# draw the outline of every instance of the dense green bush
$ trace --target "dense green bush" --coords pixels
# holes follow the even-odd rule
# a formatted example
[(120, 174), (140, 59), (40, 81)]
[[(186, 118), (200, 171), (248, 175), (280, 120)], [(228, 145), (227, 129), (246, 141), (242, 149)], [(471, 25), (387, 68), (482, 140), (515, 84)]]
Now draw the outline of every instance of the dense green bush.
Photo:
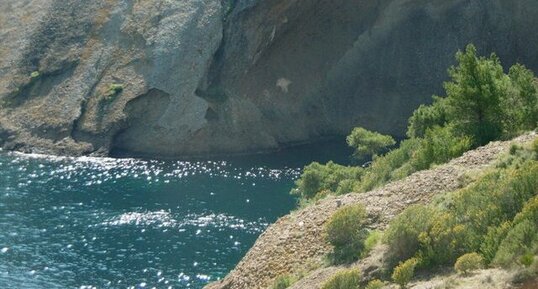
[(323, 284), (322, 289), (359, 289), (360, 283), (360, 271), (357, 269), (351, 269), (347, 270), (343, 270), (337, 273), (326, 282)]
[(508, 136), (513, 136), (522, 131), (534, 129), (538, 124), (538, 88), (534, 73), (520, 64), (516, 64), (511, 67), (508, 74), (512, 84), (512, 88), (508, 97), (504, 99), (502, 104), (506, 115), (503, 119), (504, 131)]
[(412, 168), (416, 171), (430, 168), (431, 165), (444, 163), (454, 158), (462, 155), (463, 153), (471, 148), (472, 144), (471, 138), (464, 136), (457, 136), (454, 132), (453, 127), (449, 126), (441, 127), (435, 126), (426, 130), (424, 137), (420, 145), (416, 150), (411, 160)]
[(529, 252), (533, 251), (538, 243), (538, 224), (532, 222), (528, 220), (526, 220), (514, 226), (512, 230), (510, 230), (505, 239), (501, 242), (493, 263), (504, 266), (509, 266), (515, 263), (516, 260)]
[(379, 231), (375, 230), (370, 232), (369, 232), (367, 237), (364, 241), (364, 249), (362, 253), (362, 256), (366, 256), (377, 244), (379, 244), (382, 238), (382, 233)]
[(352, 167), (339, 165), (329, 161), (325, 166), (314, 161), (313, 163), (305, 167), (302, 176), (295, 183), (296, 187), (292, 190), (292, 194), (295, 194), (306, 200), (315, 199), (318, 193), (324, 191), (328, 191), (334, 193), (348, 193), (348, 190), (352, 190), (354, 180), (359, 180), (362, 173), (363, 169), (359, 167)]
[(484, 267), (484, 262), (483, 258), (480, 254), (476, 253), (469, 253), (459, 257), (454, 265), (454, 267), (456, 271), (465, 275), (474, 270), (476, 270), (480, 269)]
[(500, 245), (512, 227), (512, 223), (510, 221), (506, 221), (498, 226), (492, 226), (488, 227), (488, 230), (484, 238), (479, 250), (483, 257), (486, 264), (488, 264), (492, 262), (496, 255)]
[(369, 191), (377, 187), (390, 181), (400, 179), (414, 172), (414, 168), (410, 165), (410, 160), (421, 143), (421, 139), (409, 139), (401, 142), (399, 148), (391, 151), (382, 157), (374, 158), (373, 162), (367, 170), (365, 170), (358, 186), (358, 191), (364, 192)]
[(376, 132), (369, 131), (360, 127), (356, 127), (347, 138), (347, 142), (349, 146), (355, 149), (354, 157), (358, 159), (362, 159), (376, 155), (382, 152), (388, 148), (396, 144), (395, 140), (390, 136), (380, 134)]
[(406, 288), (407, 284), (410, 282), (414, 275), (415, 269), (419, 261), (415, 258), (411, 258), (402, 263), (399, 264), (394, 270), (392, 276), (393, 281), (397, 284), (400, 285), (400, 288)]
[(420, 205), (416, 205), (410, 207), (395, 218), (390, 224), (384, 235), (383, 239), (389, 247), (389, 263), (393, 266), (397, 263), (415, 256), (421, 247), (420, 237), (423, 233), (431, 231), (432, 225), (432, 219), (435, 218), (438, 213), (433, 207)]
[[(538, 196), (536, 196), (529, 200), (519, 214), (514, 218), (513, 225), (509, 231), (504, 235), (498, 247), (498, 250), (493, 261), (493, 263), (505, 266), (509, 266), (515, 263), (516, 260), (527, 254), (538, 254)], [(538, 190), (536, 190), (534, 194), (538, 194)]]
[(536, 138), (532, 144), (532, 150), (534, 151), (536, 159), (538, 160), (538, 137), (537, 140)]
[(410, 138), (420, 138), (424, 137), (427, 129), (432, 128), (436, 126), (444, 126), (447, 121), (445, 103), (447, 98), (442, 98), (434, 95), (432, 105), (422, 105), (414, 111), (408, 122), (407, 136)]
[(364, 208), (361, 204), (344, 207), (335, 212), (326, 225), (325, 230), (327, 241), (332, 244), (334, 248), (331, 257), (332, 261), (337, 264), (353, 262), (358, 259), (361, 253), (364, 249), (364, 242), (369, 232), (364, 227), (364, 223), (366, 216), (366, 212)]
[(521, 256), (519, 259), (520, 264), (527, 268), (530, 267), (533, 263), (535, 258), (534, 254), (529, 252)]

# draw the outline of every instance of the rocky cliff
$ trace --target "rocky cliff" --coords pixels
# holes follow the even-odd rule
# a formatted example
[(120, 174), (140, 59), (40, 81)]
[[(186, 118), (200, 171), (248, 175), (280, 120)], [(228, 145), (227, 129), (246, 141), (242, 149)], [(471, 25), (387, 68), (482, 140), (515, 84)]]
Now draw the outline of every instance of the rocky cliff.
[(0, 4), (0, 145), (7, 149), (65, 154), (108, 154), (112, 152), (158, 156), (179, 156), (213, 153), (243, 152), (273, 149), (285, 144), (313, 140), (327, 135), (344, 134), (357, 125), (396, 135), (403, 134), (406, 119), (416, 106), (429, 101), (431, 95), (442, 91), (439, 85), (446, 77), (446, 68), (452, 64), (454, 52), (470, 42), (474, 42), (482, 53), (497, 52), (505, 64), (521, 62), (538, 72), (538, 3), (534, 0), (257, 0), (156, 0), (146, 1), (124, 0), (2, 0)]

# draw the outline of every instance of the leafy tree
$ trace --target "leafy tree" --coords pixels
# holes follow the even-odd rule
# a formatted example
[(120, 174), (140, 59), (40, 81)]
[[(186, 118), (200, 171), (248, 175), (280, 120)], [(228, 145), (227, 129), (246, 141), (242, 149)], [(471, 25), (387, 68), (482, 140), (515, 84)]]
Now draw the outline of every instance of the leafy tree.
[(505, 117), (504, 118), (505, 134), (511, 136), (522, 131), (534, 129), (538, 123), (538, 89), (534, 73), (521, 64), (515, 64), (510, 69), (508, 75), (512, 84), (512, 90), (509, 96), (504, 101), (503, 105)]
[(447, 121), (455, 126), (456, 130), (465, 135), (472, 136), (476, 145), (483, 145), (493, 140), (500, 139), (502, 135), (502, 99), (508, 95), (510, 84), (510, 78), (504, 74), (499, 58), (494, 54), (487, 58), (477, 56), (475, 45), (467, 45), (464, 52), (459, 52), (455, 55), (459, 65), (449, 69), (449, 74), (452, 80), (444, 84), (447, 97)]
[(395, 140), (390, 136), (379, 134), (379, 133), (370, 131), (360, 127), (356, 127), (347, 138), (348, 145), (355, 149), (354, 156), (358, 159), (362, 159), (366, 157), (370, 157), (380, 153), (387, 148), (396, 144)]

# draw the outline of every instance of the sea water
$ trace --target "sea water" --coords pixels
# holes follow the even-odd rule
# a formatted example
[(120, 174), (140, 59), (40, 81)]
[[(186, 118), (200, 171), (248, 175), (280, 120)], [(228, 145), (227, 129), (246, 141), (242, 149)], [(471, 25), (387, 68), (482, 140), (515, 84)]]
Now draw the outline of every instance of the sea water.
[(48, 289), (59, 288), (201, 288), (207, 283), (224, 277), (240, 260), (267, 226), (294, 208), (296, 201), (289, 193), (303, 166), (312, 161), (340, 160), (345, 163), (349, 152), (341, 144), (326, 143), (313, 146), (301, 147), (277, 153), (237, 158), (186, 161), (168, 160), (93, 158), (70, 158), (0, 152), (0, 288)]

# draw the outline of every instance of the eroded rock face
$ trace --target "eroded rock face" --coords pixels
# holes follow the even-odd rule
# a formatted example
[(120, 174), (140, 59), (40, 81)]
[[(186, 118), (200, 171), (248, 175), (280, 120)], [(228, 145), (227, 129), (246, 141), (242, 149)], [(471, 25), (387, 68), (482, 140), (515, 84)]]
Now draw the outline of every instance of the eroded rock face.
[(506, 66), (519, 61), (538, 72), (538, 2), (531, 0), (380, 0), (225, 0), (144, 1), (126, 0), (66, 1), (54, 0), (5, 0), (0, 2), (0, 141), (3, 148), (64, 154), (108, 154), (111, 150), (154, 156), (180, 156), (198, 154), (240, 152), (274, 149), (283, 144), (312, 140), (326, 135), (347, 134), (352, 127), (359, 125), (386, 133), (402, 136), (409, 115), (418, 105), (429, 101), (432, 94), (442, 92), (441, 84), (457, 50), (472, 42), (484, 53), (497, 52)]
[[(4, 145), (23, 150), (40, 150), (71, 154), (106, 153), (115, 146), (149, 154), (173, 154), (190, 151), (184, 143), (197, 131), (206, 125), (205, 115), (208, 107), (207, 102), (193, 93), (203, 79), (222, 38), (222, 11), (220, 0), (154, 1), (114, 1), (110, 0), (92, 1), (30, 1), (8, 0), (0, 4), (2, 23), (8, 23), (9, 27), (2, 26), (3, 43), (19, 43), (2, 50), (0, 93), (3, 103), (0, 119), (0, 126), (15, 131), (17, 135)], [(59, 151), (59, 143), (68, 141), (74, 144), (68, 151)], [(121, 135), (127, 135), (133, 140), (127, 145)], [(137, 102), (143, 102), (145, 107), (133, 109)], [(20, 13), (19, 17), (7, 18), (11, 13)], [(142, 121), (144, 130), (139, 129)], [(155, 145), (148, 144), (152, 140)], [(153, 96), (154, 100), (146, 99)]]

